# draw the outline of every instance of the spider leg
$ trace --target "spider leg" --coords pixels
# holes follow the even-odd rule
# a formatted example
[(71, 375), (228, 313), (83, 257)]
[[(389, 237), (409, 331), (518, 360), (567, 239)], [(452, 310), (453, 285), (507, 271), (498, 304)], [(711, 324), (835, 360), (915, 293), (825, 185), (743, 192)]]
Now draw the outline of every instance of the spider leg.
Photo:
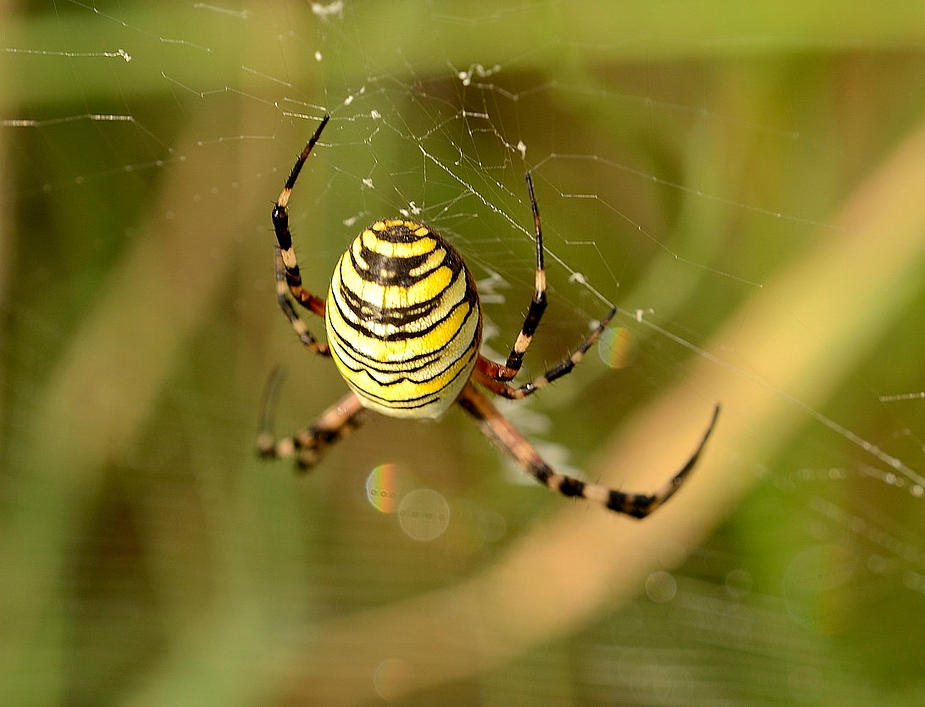
[(534, 192), (531, 173), (528, 171), (525, 175), (534, 223), (536, 254), (535, 291), (521, 329), (504, 366), (496, 364), (490, 374), (500, 381), (509, 381), (513, 379), (522, 366), (522, 361), (536, 331), (547, 305), (546, 288), (546, 279), (544, 263), (544, 252), (541, 225), (538, 207)]
[(278, 368), (273, 371), (268, 382), (262, 407), (260, 428), (256, 441), (256, 448), (259, 455), (264, 458), (275, 459), (285, 459), (294, 458), (300, 470), (305, 473), (316, 463), (327, 448), (361, 425), (365, 418), (366, 409), (362, 405), (356, 395), (350, 393), (325, 411), (311, 424), (290, 436), (276, 438), (272, 430), (273, 424), (273, 411), (277, 389), (282, 377)]
[[(330, 356), (330, 350), (327, 344), (319, 341), (313, 336), (293, 306), (288, 294), (289, 294), (283, 257), (278, 245), (275, 249), (276, 261), (276, 293), (278, 303), (303, 345), (312, 352), (326, 356)], [(322, 317), (324, 310), (324, 304), (322, 301), (321, 306)]]
[(506, 379), (505, 367), (480, 356), (473, 374), (473, 379), (493, 393), (509, 399), (522, 399), (551, 382), (570, 373), (601, 335), (616, 312), (616, 308), (612, 308), (608, 314), (604, 317), (585, 340), (564, 360), (533, 380), (518, 387), (511, 385)]
[(470, 383), (463, 390), (457, 402), (474, 417), (482, 432), (538, 481), (564, 496), (579, 497), (598, 503), (609, 509), (638, 519), (645, 518), (672, 496), (684, 482), (697, 461), (715, 425), (719, 412), (717, 404), (710, 423), (695, 451), (682, 468), (654, 494), (628, 494), (599, 485), (584, 482), (556, 472), (546, 463), (535, 449), (511, 423), (500, 413), (486, 396), (481, 393)]
[(535, 292), (521, 330), (504, 365), (479, 357), (475, 374), (477, 381), (496, 394), (513, 399), (523, 398), (553, 380), (569, 373), (601, 334), (615, 313), (617, 308), (612, 309), (592, 333), (570, 357), (531, 382), (519, 387), (508, 385), (521, 369), (524, 357), (531, 343), (547, 305), (543, 242), (540, 215), (534, 191), (531, 173), (528, 171), (525, 176), (533, 218), (536, 250)]
[[(303, 288), (299, 265), (293, 248), (291, 234), (288, 223), (288, 203), (297, 179), (304, 164), (318, 140), (330, 117), (326, 115), (306, 145), (293, 167), (272, 211), (272, 219), (278, 247), (277, 256), (277, 275), (279, 279), (281, 269), (288, 291), (299, 304), (320, 316), (324, 315), (325, 304), (324, 300), (312, 294)], [(294, 321), (290, 314), (291, 304), (288, 308), (280, 302), (290, 321)]]

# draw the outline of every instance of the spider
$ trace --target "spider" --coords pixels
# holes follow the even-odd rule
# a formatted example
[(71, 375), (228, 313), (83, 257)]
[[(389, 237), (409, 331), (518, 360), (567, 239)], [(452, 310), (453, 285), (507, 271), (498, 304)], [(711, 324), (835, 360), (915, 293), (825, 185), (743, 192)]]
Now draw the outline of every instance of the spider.
[[(327, 447), (361, 424), (368, 409), (394, 417), (417, 419), (438, 418), (455, 402), (474, 418), (483, 433), (540, 483), (565, 496), (584, 498), (636, 519), (648, 516), (678, 490), (696, 463), (717, 421), (719, 405), (696, 449), (680, 470), (652, 494), (625, 493), (556, 473), (479, 388), (508, 399), (522, 399), (571, 372), (604, 331), (617, 309), (613, 307), (570, 356), (537, 378), (518, 386), (513, 384), (547, 305), (544, 254), (540, 218), (530, 171), (525, 174), (535, 233), (535, 290), (523, 325), (503, 366), (479, 355), (483, 318), (473, 276), (455, 247), (429, 227), (407, 218), (377, 220), (357, 236), (336, 264), (326, 301), (304, 289), (290, 234), (287, 206), (298, 176), (331, 116), (325, 115), (294, 165), (271, 213), (275, 233), (276, 291), (278, 303), (304, 346), (311, 352), (332, 358), (351, 391), (312, 423), (289, 437), (274, 438), (270, 401), (279, 378), (274, 374), (266, 390), (256, 451), (264, 458), (293, 458), (304, 472), (315, 464)], [(325, 319), (327, 344), (314, 337), (299, 315), (293, 303)]]

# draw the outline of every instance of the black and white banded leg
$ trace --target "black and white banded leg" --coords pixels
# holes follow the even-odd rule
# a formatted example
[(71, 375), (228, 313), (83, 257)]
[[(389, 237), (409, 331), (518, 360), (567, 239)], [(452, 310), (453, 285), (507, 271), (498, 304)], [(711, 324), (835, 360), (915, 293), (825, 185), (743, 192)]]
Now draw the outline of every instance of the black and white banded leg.
[(550, 382), (569, 373), (600, 336), (616, 312), (616, 308), (612, 309), (586, 339), (569, 357), (534, 380), (521, 386), (513, 386), (509, 383), (520, 371), (524, 357), (533, 339), (547, 305), (543, 239), (540, 215), (535, 195), (531, 173), (527, 172), (525, 176), (534, 224), (536, 269), (534, 294), (520, 331), (504, 366), (479, 356), (474, 374), (476, 381), (496, 394), (511, 399), (521, 399)]
[(530, 345), (547, 306), (546, 287), (546, 278), (544, 260), (544, 250), (540, 217), (534, 191), (531, 173), (528, 171), (525, 176), (534, 224), (535, 252), (536, 265), (534, 294), (521, 329), (504, 366), (496, 364), (490, 372), (495, 379), (502, 381), (511, 381), (521, 368), (524, 356)]
[(325, 411), (311, 424), (292, 435), (278, 438), (273, 434), (273, 421), (276, 391), (282, 378), (278, 369), (273, 372), (266, 388), (261, 414), (260, 427), (256, 442), (257, 452), (262, 458), (277, 459), (294, 459), (302, 472), (306, 471), (316, 464), (325, 450), (362, 424), (366, 417), (366, 411), (355, 394), (350, 393)]
[(639, 519), (646, 517), (669, 499), (682, 485), (695, 465), (714, 428), (721, 407), (716, 406), (710, 423), (694, 452), (679, 471), (652, 494), (637, 494), (620, 492), (601, 485), (589, 483), (555, 472), (542, 458), (532, 445), (495, 407), (487, 397), (468, 383), (457, 401), (476, 421), (483, 433), (539, 482), (567, 497), (580, 497), (600, 504), (610, 510)]
[(501, 367), (497, 364), (480, 356), (473, 374), (473, 379), (486, 388), (497, 395), (510, 399), (522, 399), (532, 394), (549, 383), (570, 373), (599, 338), (606, 328), (616, 312), (616, 308), (612, 308), (608, 313), (595, 327), (587, 338), (567, 358), (551, 368), (540, 376), (520, 386), (515, 386), (504, 380), (498, 378), (494, 373), (495, 368)]
[(324, 355), (330, 355), (327, 345), (317, 341), (301, 320), (292, 305), (286, 292), (300, 305), (317, 315), (323, 317), (325, 312), (325, 303), (323, 299), (316, 296), (303, 288), (301, 274), (293, 246), (288, 220), (288, 203), (293, 189), (303, 166), (319, 138), (330, 117), (326, 115), (296, 161), (272, 211), (272, 220), (277, 241), (276, 260), (277, 298), (281, 308), (286, 315), (303, 344), (312, 351)]

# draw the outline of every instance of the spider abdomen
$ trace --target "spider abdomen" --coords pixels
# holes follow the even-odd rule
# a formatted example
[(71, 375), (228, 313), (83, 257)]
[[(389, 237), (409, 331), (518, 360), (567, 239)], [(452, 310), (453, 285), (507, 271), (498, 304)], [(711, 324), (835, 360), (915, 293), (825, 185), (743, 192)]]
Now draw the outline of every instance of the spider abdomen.
[(328, 342), (334, 361), (345, 380), (365, 406), (392, 417), (431, 418), (440, 416), (456, 399), (475, 367), (481, 336), (481, 314), (474, 281), (458, 252), (444, 238), (419, 222), (402, 219), (376, 221), (353, 241), (337, 263), (326, 302), (325, 317)]

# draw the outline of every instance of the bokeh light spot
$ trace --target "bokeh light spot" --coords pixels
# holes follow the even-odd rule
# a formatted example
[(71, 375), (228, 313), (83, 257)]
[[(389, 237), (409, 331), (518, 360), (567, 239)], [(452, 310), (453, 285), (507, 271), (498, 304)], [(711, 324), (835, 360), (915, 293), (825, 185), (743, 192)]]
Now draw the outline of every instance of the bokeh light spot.
[(440, 493), (428, 488), (421, 488), (410, 492), (402, 499), (398, 512), (400, 526), (404, 532), (412, 538), (419, 541), (431, 541), (443, 534), (449, 523), (450, 511), (447, 501)]

